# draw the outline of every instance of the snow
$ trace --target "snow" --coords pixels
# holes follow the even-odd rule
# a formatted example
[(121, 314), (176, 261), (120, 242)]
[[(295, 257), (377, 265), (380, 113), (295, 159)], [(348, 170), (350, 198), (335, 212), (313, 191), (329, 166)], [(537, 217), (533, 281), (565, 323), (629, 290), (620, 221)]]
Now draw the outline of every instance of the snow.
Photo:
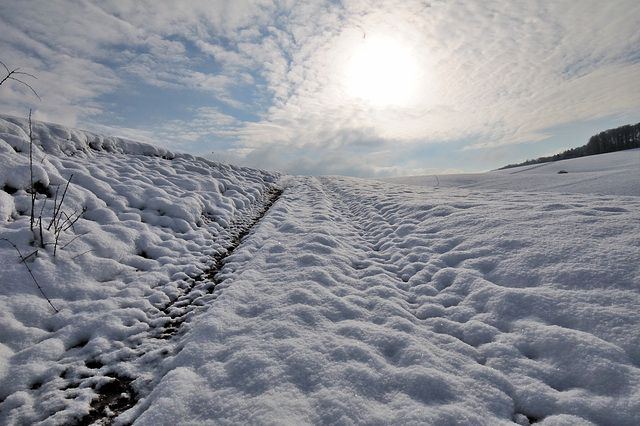
[[(639, 150), (544, 165), (482, 174), (397, 179), (393, 182), (339, 177), (301, 177), (226, 165), (137, 143), (35, 122), (37, 179), (50, 188), (71, 182), (61, 210), (84, 212), (73, 227), (62, 233), (55, 257), (52, 244), (39, 249), (39, 237), (29, 229), (29, 140), (26, 120), (0, 116), (0, 190), (1, 235), (20, 249), (24, 263), (10, 243), (1, 240), (2, 284), (0, 288), (0, 424), (68, 424), (81, 419), (137, 425), (178, 424), (639, 424), (640, 418), (640, 235)], [(37, 288), (24, 265), (30, 269), (59, 312), (55, 312)], [(47, 223), (54, 203), (52, 195), (42, 211)], [(39, 194), (36, 206), (41, 209), (47, 194)], [(97, 402), (110, 396), (122, 405)], [(55, 236), (45, 231), (46, 242)]]
[(499, 170), (487, 173), (467, 174), (453, 174), (391, 178), (386, 181), (411, 185), (427, 186), (433, 188), (454, 188), (496, 190), (511, 190), (531, 192), (550, 192), (640, 196), (640, 185), (636, 184), (640, 181), (640, 149), (632, 149), (599, 155)]

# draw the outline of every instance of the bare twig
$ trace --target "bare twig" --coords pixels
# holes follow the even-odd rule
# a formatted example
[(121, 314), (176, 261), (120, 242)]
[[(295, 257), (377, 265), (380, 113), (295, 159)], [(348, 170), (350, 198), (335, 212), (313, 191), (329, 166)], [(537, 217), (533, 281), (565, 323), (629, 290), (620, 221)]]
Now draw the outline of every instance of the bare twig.
[(72, 173), (67, 182), (66, 186), (64, 190), (59, 205), (57, 202), (57, 192), (56, 195), (56, 201), (54, 201), (54, 208), (52, 220), (47, 228), (48, 231), (51, 227), (51, 226), (55, 224), (54, 229), (56, 228), (58, 223), (60, 219), (60, 210), (64, 201), (65, 196), (69, 186), (71, 180), (73, 176)]
[(33, 145), (32, 122), (32, 111), (30, 108), (29, 113), (29, 158), (30, 180), (31, 204), (30, 228), (33, 232), (33, 228), (35, 219), (34, 210), (35, 210), (36, 192), (34, 186), (33, 163)]
[(36, 279), (32, 271), (26, 262), (26, 259), (37, 253), (37, 250), (33, 253), (26, 257), (24, 257), (17, 246), (13, 242), (8, 239), (3, 237), (0, 240), (4, 240), (14, 247), (14, 248), (18, 253), (21, 259), (21, 261), (25, 266), (40, 292), (45, 298), (57, 314), (59, 311), (53, 304), (44, 291)]
[(79, 257), (83, 255), (91, 252), (95, 250), (94, 249), (90, 249), (77, 255), (73, 257), (72, 256), (72, 260), (74, 260)]
[(77, 239), (88, 234), (90, 232), (88, 231), (78, 235), (77, 235), (68, 242), (61, 247), (61, 250), (63, 250), (73, 242)]
[(53, 227), (54, 239), (53, 246), (54, 244), (53, 256), (56, 255), (60, 237), (62, 233), (70, 229), (74, 229), (74, 225), (81, 217), (85, 210), (79, 213), (76, 209), (73, 213), (69, 214), (62, 210), (62, 206), (71, 180), (73, 176), (73, 173), (69, 178), (66, 185), (59, 202), (58, 201), (59, 186), (56, 190), (53, 212), (51, 220), (46, 230), (51, 230)]
[[(63, 223), (63, 225), (67, 225), (61, 230), (64, 232), (71, 228), (75, 232), (74, 224), (79, 220), (82, 215), (84, 211), (83, 209), (83, 212), (79, 213), (78, 214), (76, 210), (71, 216), (64, 215), (67, 216), (67, 220)], [(74, 217), (75, 214), (75, 219)]]
[(46, 206), (47, 199), (45, 198), (42, 205), (39, 216), (38, 216), (41, 223), (41, 221), (42, 215)]
[(25, 76), (33, 78), (37, 80), (37, 78), (31, 74), (19, 71), (19, 68), (10, 71), (8, 67), (4, 63), (0, 62), (0, 64), (6, 71), (7, 75), (0, 81), (0, 86), (7, 81), (12, 80), (22, 84), (30, 89), (37, 98), (41, 100), (40, 96), (36, 92), (31, 85), (30, 85), (16, 76)]
[(40, 240), (40, 244), (41, 248), (45, 248), (45, 244), (43, 232), (42, 223), (42, 216), (39, 216), (38, 220), (39, 232)]
[(73, 222), (71, 218), (77, 213), (74, 211), (71, 217), (64, 212), (62, 212), (60, 216), (64, 215), (67, 218), (60, 225), (60, 219), (57, 224), (54, 228), (54, 237), (55, 235), (54, 243), (54, 247), (53, 256), (55, 256), (57, 251), (58, 244), (61, 233), (67, 230), (72, 227), (75, 222), (80, 218), (79, 214)]
[(23, 258), (25, 259), (22, 259), (23, 262), (27, 260), (28, 259), (33, 256), (37, 256), (38, 251), (37, 249), (28, 255)]

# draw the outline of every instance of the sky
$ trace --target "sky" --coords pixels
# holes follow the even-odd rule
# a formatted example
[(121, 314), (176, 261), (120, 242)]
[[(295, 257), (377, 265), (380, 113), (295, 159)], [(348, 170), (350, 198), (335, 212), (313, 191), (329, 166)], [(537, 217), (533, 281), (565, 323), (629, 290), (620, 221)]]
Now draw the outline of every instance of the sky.
[(10, 70), (19, 69), (21, 82), (8, 80), (0, 86), (0, 112), (25, 117), (32, 108), (33, 118), (135, 140), (237, 164), (296, 174), (378, 177), (486, 171), (585, 144), (590, 136), (608, 128), (640, 122), (640, 2), (633, 0), (537, 0), (449, 0), (439, 1), (399, 0), (215, 0), (167, 1), (3, 0), (0, 4), (0, 60)]

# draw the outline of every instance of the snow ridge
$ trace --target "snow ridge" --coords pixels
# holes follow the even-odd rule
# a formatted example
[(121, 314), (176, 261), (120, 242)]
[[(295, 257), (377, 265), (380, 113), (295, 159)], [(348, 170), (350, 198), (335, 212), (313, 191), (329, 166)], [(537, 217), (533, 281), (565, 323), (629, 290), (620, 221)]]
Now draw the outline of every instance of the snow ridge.
[(8, 244), (0, 245), (4, 279), (0, 291), (2, 333), (0, 341), (0, 423), (86, 423), (101, 417), (112, 418), (141, 398), (162, 372), (161, 363), (177, 351), (178, 341), (168, 340), (178, 332), (178, 326), (190, 322), (215, 296), (212, 274), (278, 192), (276, 183), (281, 174), (236, 167), (125, 140), (88, 133), (45, 123), (33, 122), (35, 181), (48, 190), (38, 195), (37, 206), (48, 221), (50, 193), (72, 177), (63, 209), (84, 211), (80, 220), (62, 237), (64, 247), (54, 257), (51, 245), (34, 251), (34, 235), (29, 229), (29, 121), (3, 115), (0, 119), (0, 189), (0, 209), (3, 213), (2, 235), (19, 246), (23, 253), (30, 253), (27, 263), (61, 312), (54, 315), (43, 306), (43, 298), (35, 293), (23, 264)]
[[(166, 354), (178, 352), (177, 341), (165, 342), (174, 338), (180, 331), (180, 327), (186, 322), (196, 321), (198, 316), (204, 313), (217, 298), (216, 285), (222, 282), (215, 277), (224, 266), (225, 261), (241, 243), (243, 238), (249, 234), (252, 228), (273, 204), (282, 192), (279, 188), (274, 187), (267, 190), (257, 202), (252, 205), (252, 209), (245, 216), (237, 217), (234, 223), (227, 229), (222, 231), (228, 235), (218, 237), (226, 248), (226, 252), (215, 255), (211, 266), (202, 275), (193, 277), (186, 288), (180, 288), (180, 293), (165, 306), (161, 308), (159, 314), (153, 318), (151, 322), (164, 325), (150, 329), (147, 336), (141, 335), (135, 336), (139, 343), (135, 349), (136, 359), (126, 359), (126, 363), (135, 363), (137, 374), (145, 370), (149, 371), (157, 377), (162, 377), (163, 372), (152, 372), (159, 367), (155, 354), (159, 352)], [(98, 419), (112, 419), (131, 408), (139, 401), (141, 395), (148, 394), (154, 383), (146, 383), (145, 388), (141, 393), (134, 388), (135, 378), (111, 373), (106, 373), (107, 377), (115, 379), (96, 389), (98, 396), (92, 400), (90, 414), (79, 420), (77, 424), (91, 424)], [(84, 363), (94, 371), (104, 366), (101, 362), (92, 360)], [(75, 382), (87, 381), (87, 377), (82, 377)], [(91, 381), (96, 379), (92, 376)]]

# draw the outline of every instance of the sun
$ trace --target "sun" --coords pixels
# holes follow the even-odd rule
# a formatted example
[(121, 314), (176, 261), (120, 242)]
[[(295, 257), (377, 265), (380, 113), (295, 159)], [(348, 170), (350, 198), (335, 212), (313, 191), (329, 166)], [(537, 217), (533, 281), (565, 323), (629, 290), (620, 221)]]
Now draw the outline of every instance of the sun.
[(401, 106), (407, 104), (416, 94), (418, 71), (417, 63), (410, 50), (401, 44), (391, 39), (367, 38), (365, 34), (358, 48), (351, 58), (347, 66), (346, 90), (349, 95), (358, 98), (378, 107), (389, 106)]

